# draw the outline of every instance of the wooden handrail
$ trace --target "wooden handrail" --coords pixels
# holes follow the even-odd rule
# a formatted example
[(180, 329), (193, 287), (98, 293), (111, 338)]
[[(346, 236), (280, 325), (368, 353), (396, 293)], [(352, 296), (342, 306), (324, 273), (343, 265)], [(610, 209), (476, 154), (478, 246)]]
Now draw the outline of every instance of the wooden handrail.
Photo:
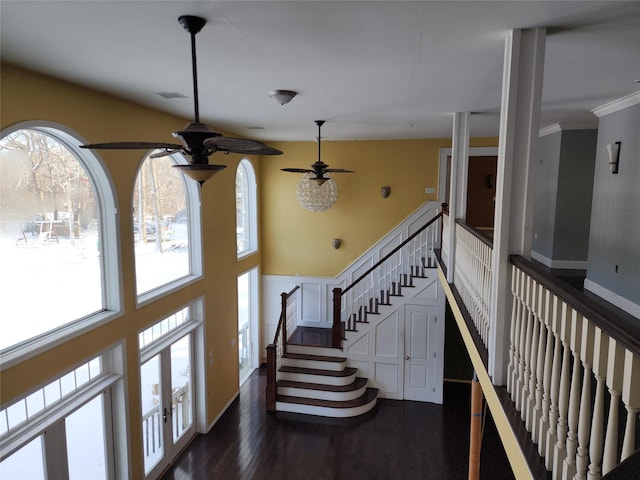
[(493, 241), (485, 236), (482, 231), (467, 224), (461, 219), (456, 219), (456, 224), (460, 226), (469, 232), (490, 248), (493, 248)]
[(266, 406), (267, 411), (275, 411), (277, 398), (277, 375), (278, 353), (277, 348), (279, 337), (281, 337), (282, 345), (281, 354), (286, 353), (287, 331), (286, 332), (287, 308), (287, 303), (289, 299), (300, 287), (296, 285), (291, 291), (281, 293), (281, 311), (273, 342), (266, 347), (267, 355), (267, 367)]
[(386, 255), (342, 291), (343, 296), (346, 293), (358, 283), (376, 269), (384, 262), (391, 257), (407, 244), (439, 219), (442, 217), (442, 212), (440, 212), (422, 227), (411, 235), (389, 253)]
[(510, 255), (510, 262), (515, 265), (551, 291), (565, 302), (570, 305), (592, 321), (603, 331), (635, 353), (640, 355), (640, 325), (635, 317), (621, 310), (615, 310), (606, 306), (602, 302), (575, 289), (535, 264), (518, 255)]

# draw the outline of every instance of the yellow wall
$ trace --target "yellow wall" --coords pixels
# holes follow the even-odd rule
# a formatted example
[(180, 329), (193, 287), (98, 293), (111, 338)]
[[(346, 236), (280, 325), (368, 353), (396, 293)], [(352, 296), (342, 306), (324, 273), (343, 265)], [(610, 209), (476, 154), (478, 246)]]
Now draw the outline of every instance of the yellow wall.
[[(371, 246), (425, 202), (437, 199), (437, 194), (425, 194), (425, 187), (437, 187), (439, 149), (451, 147), (451, 139), (416, 139), (411, 140), (359, 141), (322, 141), (322, 160), (334, 168), (342, 168), (357, 171), (353, 174), (333, 174), (338, 187), (338, 200), (332, 208), (324, 212), (309, 212), (299, 205), (296, 199), (296, 186), (301, 174), (281, 172), (282, 167), (308, 168), (317, 158), (317, 144), (313, 142), (270, 143), (283, 151), (283, 155), (262, 159), (262, 197), (263, 221), (262, 238), (264, 274), (281, 275), (336, 276)], [(471, 140), (471, 146), (496, 146), (496, 138), (480, 138)], [(384, 200), (380, 194), (381, 186), (391, 186), (391, 195)], [(331, 244), (332, 238), (342, 238), (342, 246), (336, 251)]]

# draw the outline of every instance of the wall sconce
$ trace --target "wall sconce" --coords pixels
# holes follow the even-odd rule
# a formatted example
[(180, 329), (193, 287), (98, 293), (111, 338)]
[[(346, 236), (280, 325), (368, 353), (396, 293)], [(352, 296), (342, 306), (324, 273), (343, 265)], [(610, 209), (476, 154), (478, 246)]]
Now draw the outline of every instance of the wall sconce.
[(334, 238), (333, 240), (332, 238), (332, 245), (334, 249), (339, 249), (341, 245), (342, 241), (342, 240), (338, 238)]
[(620, 141), (607, 145), (607, 149), (609, 158), (609, 162), (610, 170), (612, 174), (618, 174), (620, 151), (621, 142)]
[(390, 194), (391, 190), (391, 187), (389, 186), (383, 186), (382, 188), (381, 186), (381, 191), (380, 191), (382, 198), (388, 198)]

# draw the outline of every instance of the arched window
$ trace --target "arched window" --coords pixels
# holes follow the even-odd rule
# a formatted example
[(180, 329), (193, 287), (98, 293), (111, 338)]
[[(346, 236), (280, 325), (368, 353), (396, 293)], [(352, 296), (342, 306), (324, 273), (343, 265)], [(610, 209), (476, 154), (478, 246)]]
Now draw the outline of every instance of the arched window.
[(0, 349), (3, 362), (8, 366), (16, 359), (39, 351), (47, 346), (113, 318), (121, 309), (118, 284), (116, 203), (111, 184), (100, 161), (91, 152), (79, 149), (80, 141), (61, 127), (41, 123), (25, 122), (2, 132), (0, 143), (0, 203), (3, 207), (0, 211), (0, 289), (3, 293), (3, 300), (0, 304)]
[(179, 154), (156, 158), (148, 156), (141, 165), (134, 185), (132, 202), (133, 208), (132, 216), (135, 247), (135, 266), (138, 301), (142, 302), (158, 296), (191, 281), (202, 274), (201, 259), (200, 223), (199, 191), (196, 183), (185, 178), (173, 165), (186, 162)]
[(257, 205), (256, 192), (257, 188), (254, 170), (251, 164), (248, 160), (242, 159), (238, 166), (236, 174), (236, 219), (237, 241), (237, 255), (239, 258), (250, 254), (257, 251)]

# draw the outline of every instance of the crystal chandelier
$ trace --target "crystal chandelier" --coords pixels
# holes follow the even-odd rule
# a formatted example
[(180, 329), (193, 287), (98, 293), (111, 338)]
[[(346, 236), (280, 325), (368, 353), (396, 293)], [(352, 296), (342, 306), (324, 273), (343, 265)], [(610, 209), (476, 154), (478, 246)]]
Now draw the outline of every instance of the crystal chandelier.
[(329, 174), (324, 175), (329, 179), (320, 184), (314, 180), (314, 173), (304, 173), (300, 181), (297, 186), (296, 193), (297, 199), (301, 206), (310, 211), (320, 212), (331, 208), (337, 200), (338, 192), (336, 184)]

